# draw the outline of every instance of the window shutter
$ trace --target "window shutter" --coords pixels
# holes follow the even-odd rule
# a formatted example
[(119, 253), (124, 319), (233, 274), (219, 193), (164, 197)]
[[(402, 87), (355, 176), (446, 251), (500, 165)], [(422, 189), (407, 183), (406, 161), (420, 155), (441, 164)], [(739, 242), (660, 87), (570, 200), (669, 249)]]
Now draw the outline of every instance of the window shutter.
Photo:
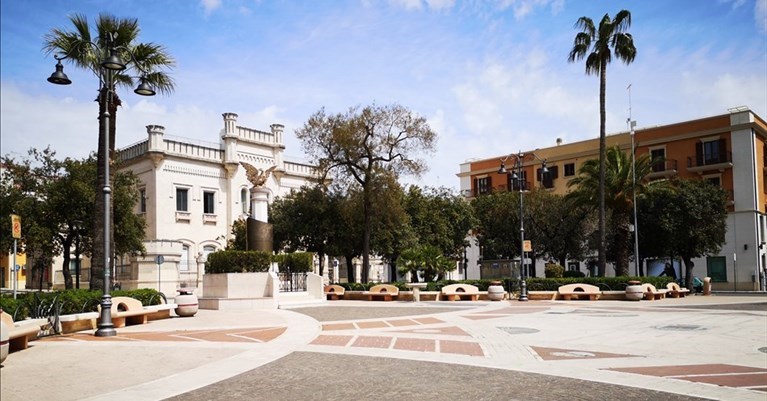
[(696, 145), (696, 161), (695, 166), (699, 166), (703, 165), (703, 143), (701, 142), (697, 142)]

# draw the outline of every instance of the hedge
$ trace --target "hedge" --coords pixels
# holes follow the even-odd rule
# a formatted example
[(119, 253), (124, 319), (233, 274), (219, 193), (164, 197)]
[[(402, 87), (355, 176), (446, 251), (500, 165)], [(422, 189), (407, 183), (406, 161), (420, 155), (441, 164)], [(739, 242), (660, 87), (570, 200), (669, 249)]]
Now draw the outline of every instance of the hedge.
[(259, 272), (268, 272), (272, 257), (271, 253), (259, 251), (221, 250), (209, 254), (207, 260), (204, 272), (213, 274), (218, 273), (236, 273)]
[[(15, 321), (22, 320), (28, 318), (46, 317), (52, 310), (51, 306), (58, 308), (61, 315), (95, 311), (102, 298), (102, 292), (83, 289), (73, 289), (48, 292), (28, 292), (18, 293), (15, 300), (11, 294), (4, 293), (0, 297), (0, 308), (13, 317)], [(144, 306), (148, 305), (159, 304), (163, 298), (162, 294), (153, 289), (139, 289), (137, 290), (122, 290), (110, 292), (112, 297), (123, 296), (134, 298), (142, 302)]]

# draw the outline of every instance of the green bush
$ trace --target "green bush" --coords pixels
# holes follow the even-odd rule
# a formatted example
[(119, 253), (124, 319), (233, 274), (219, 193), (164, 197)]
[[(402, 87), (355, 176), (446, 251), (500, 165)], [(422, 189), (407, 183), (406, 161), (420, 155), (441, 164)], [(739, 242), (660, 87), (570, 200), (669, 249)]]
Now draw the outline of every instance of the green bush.
[(585, 277), (585, 273), (575, 270), (569, 270), (564, 272), (562, 277), (567, 278), (581, 277)]
[(303, 252), (294, 252), (296, 253), (278, 254), (273, 256), (273, 260), (278, 264), (281, 272), (291, 272), (295, 273), (300, 272), (309, 272), (313, 270), (313, 253)]
[[(45, 317), (57, 308), (60, 315), (72, 314), (85, 312), (96, 311), (102, 297), (102, 292), (83, 289), (74, 289), (49, 292), (25, 292), (17, 295), (17, 299), (13, 299), (9, 294), (4, 294), (0, 299), (0, 307), (17, 321), (32, 317)], [(145, 306), (160, 303), (161, 297), (160, 293), (153, 289), (138, 289), (136, 290), (120, 290), (111, 292), (111, 297), (125, 296), (137, 299)], [(55, 303), (54, 308), (50, 308)]]
[(272, 255), (269, 252), (255, 251), (221, 250), (210, 254), (209, 253), (205, 268), (207, 273), (215, 274), (216, 273), (235, 273), (258, 272), (265, 272), (269, 270), (270, 263), (272, 259)]
[(560, 285), (575, 283), (583, 283), (597, 286), (604, 291), (612, 290), (617, 291), (623, 291), (628, 284), (628, 281), (636, 280), (645, 283), (653, 284), (657, 288), (666, 288), (667, 283), (673, 281), (673, 278), (667, 277), (649, 277), (645, 276), (641, 277), (625, 276), (619, 277), (584, 277), (562, 278), (529, 278), (527, 281), (527, 286), (529, 290), (547, 291), (556, 291)]
[(558, 264), (549, 263), (545, 265), (544, 272), (546, 278), (562, 278), (564, 271), (564, 267)]

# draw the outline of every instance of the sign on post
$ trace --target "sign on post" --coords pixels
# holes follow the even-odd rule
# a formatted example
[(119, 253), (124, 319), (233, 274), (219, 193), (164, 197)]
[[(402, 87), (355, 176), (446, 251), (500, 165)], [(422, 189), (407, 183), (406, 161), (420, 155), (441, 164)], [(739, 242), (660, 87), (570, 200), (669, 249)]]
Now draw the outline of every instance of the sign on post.
[(20, 216), (15, 214), (11, 214), (12, 226), (12, 238), (16, 239), (20, 239), (21, 237), (21, 218)]
[(532, 247), (531, 240), (524, 240), (523, 247), (523, 251), (526, 252), (532, 252)]

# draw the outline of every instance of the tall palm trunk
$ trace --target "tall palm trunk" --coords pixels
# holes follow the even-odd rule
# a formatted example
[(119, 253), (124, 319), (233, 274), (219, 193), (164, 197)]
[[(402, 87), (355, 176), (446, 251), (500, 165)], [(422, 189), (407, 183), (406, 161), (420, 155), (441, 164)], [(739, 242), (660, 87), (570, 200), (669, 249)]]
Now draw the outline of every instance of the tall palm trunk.
[(606, 112), (605, 108), (606, 100), (606, 64), (604, 59), (600, 67), (600, 130), (599, 153), (599, 215), (598, 219), (599, 231), (598, 256), (598, 275), (604, 277), (606, 270), (606, 235), (605, 212), (605, 176), (606, 154)]

